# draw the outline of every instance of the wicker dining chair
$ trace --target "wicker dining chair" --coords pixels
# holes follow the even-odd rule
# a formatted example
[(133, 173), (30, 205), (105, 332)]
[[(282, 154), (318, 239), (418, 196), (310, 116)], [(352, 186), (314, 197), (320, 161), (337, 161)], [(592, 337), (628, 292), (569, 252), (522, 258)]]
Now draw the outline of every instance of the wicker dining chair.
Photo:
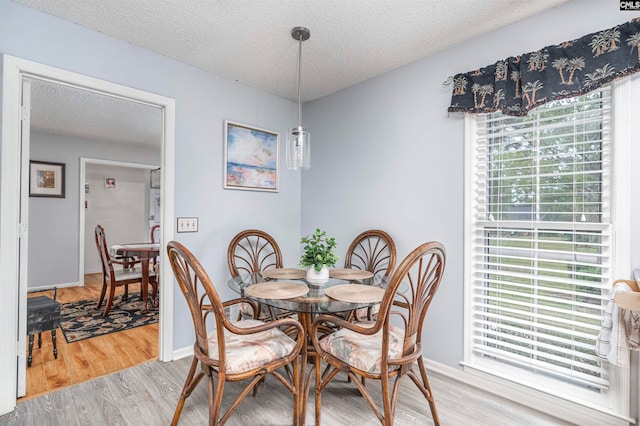
[[(237, 298), (222, 303), (207, 273), (193, 254), (180, 242), (172, 241), (167, 244), (168, 257), (178, 284), (185, 298), (192, 316), (195, 332), (194, 357), (171, 423), (177, 425), (186, 400), (205, 375), (208, 383), (209, 425), (223, 425), (247, 395), (269, 374), (277, 378), (293, 396), (292, 422), (295, 426), (300, 423), (301, 397), (301, 369), (299, 356), (305, 342), (303, 328), (296, 319), (283, 319), (266, 323), (254, 318), (232, 321), (227, 316), (229, 308), (237, 303), (246, 303), (258, 309), (251, 300)], [(249, 381), (229, 406), (223, 412), (222, 403), (226, 382)], [(293, 337), (289, 337), (279, 330), (280, 326), (297, 331)], [(195, 374), (199, 363), (201, 371)]]
[(370, 271), (376, 276), (391, 276), (395, 267), (396, 257), (396, 248), (395, 243), (392, 238), (387, 232), (376, 229), (372, 229), (363, 232), (356, 237), (354, 239), (347, 250), (344, 262), (344, 267)]
[[(382, 277), (389, 277), (392, 275), (396, 261), (396, 248), (394, 240), (387, 232), (377, 229), (373, 229), (362, 232), (354, 239), (348, 248), (345, 256), (344, 267), (369, 271), (373, 274), (373, 279), (378, 279)], [(379, 304), (371, 307), (360, 309), (349, 314), (356, 318), (361, 319), (366, 317), (370, 320), (373, 320), (379, 309)]]
[[(316, 426), (320, 424), (321, 393), (339, 372), (345, 372), (370, 406), (381, 423), (386, 426), (393, 425), (400, 387), (401, 379), (408, 375), (428, 401), (435, 426), (440, 423), (422, 356), (422, 333), (425, 316), (439, 286), (445, 266), (446, 256), (444, 247), (439, 242), (427, 242), (414, 249), (400, 264), (393, 275), (381, 302), (379, 314), (376, 321), (360, 322), (351, 322), (328, 315), (321, 315), (313, 321), (310, 334), (316, 354), (315, 361), (316, 386), (315, 393)], [(363, 383), (364, 378), (380, 380), (382, 391), (382, 410), (376, 403)], [(330, 335), (323, 335), (322, 328), (327, 323), (339, 328)], [(413, 369), (417, 360), (418, 372)], [(322, 372), (322, 363), (326, 363), (326, 368)]]
[[(250, 274), (258, 273), (264, 270), (275, 268), (282, 268), (283, 264), (281, 251), (275, 239), (271, 235), (264, 231), (255, 229), (250, 229), (239, 232), (229, 243), (227, 253), (228, 266), (232, 278), (236, 278), (243, 273)], [(290, 316), (290, 313), (260, 306), (260, 319), (265, 320), (275, 319)], [(240, 309), (242, 314), (246, 314), (246, 309), (245, 305), (241, 305)]]
[(247, 273), (249, 274), (272, 268), (282, 268), (283, 264), (281, 251), (275, 239), (269, 233), (255, 229), (249, 229), (241, 232), (234, 236), (228, 246), (227, 257), (229, 269), (232, 277), (237, 277), (242, 273)]

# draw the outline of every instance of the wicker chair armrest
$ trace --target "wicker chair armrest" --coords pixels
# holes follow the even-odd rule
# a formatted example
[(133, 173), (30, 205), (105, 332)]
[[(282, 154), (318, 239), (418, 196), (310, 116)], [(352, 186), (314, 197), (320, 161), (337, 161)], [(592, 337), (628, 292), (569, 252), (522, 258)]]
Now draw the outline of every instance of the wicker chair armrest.
[(420, 343), (416, 343), (414, 351), (410, 354), (399, 358), (389, 359), (388, 362), (389, 365), (403, 365), (408, 363), (412, 363), (422, 356), (422, 351)]
[(357, 333), (365, 335), (372, 335), (378, 332), (382, 326), (382, 320), (375, 321), (373, 326), (369, 327), (362, 327), (353, 322), (348, 321), (339, 317), (327, 314), (319, 316), (313, 321), (311, 330), (312, 332), (316, 331), (322, 324), (329, 323), (333, 324), (333, 328), (346, 328)]
[(245, 304), (251, 306), (253, 313), (253, 319), (258, 319), (260, 313), (260, 309), (258, 303), (250, 299), (244, 298), (237, 298), (235, 299), (228, 300), (222, 303), (224, 308), (236, 305)]
[[(227, 317), (223, 318), (224, 327), (232, 333), (240, 335), (246, 335), (255, 334), (276, 328), (291, 327), (297, 329), (297, 336), (300, 337), (304, 336), (304, 330), (298, 320), (290, 318), (281, 319), (269, 322), (252, 327), (247, 327), (247, 328), (235, 326)], [(246, 299), (242, 299), (243, 303)], [(296, 340), (302, 340), (301, 338)]]
[(333, 326), (330, 328), (345, 328), (359, 334), (368, 335), (372, 335), (378, 332), (382, 326), (382, 321), (376, 321), (372, 327), (363, 327), (335, 316), (329, 315), (320, 315), (311, 324), (310, 336), (314, 346), (318, 348), (318, 340), (319, 330), (324, 324), (329, 323)]

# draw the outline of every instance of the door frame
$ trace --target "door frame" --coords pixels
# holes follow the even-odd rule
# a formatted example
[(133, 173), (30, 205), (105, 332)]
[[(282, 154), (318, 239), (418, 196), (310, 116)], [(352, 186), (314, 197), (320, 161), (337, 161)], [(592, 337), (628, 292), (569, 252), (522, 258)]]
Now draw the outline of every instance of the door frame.
[[(0, 294), (0, 327), (6, 331), (0, 334), (0, 379), (4, 383), (0, 388), (0, 416), (15, 409), (18, 380), (18, 355), (20, 346), (24, 350), (26, 339), (26, 284), (20, 285), (20, 258), (19, 251), (20, 237), (28, 236), (27, 224), (20, 224), (20, 210), (29, 206), (21, 206), (21, 188), (15, 183), (21, 181), (21, 172), (29, 163), (29, 159), (21, 156), (22, 143), (20, 138), (21, 110), (21, 87), (23, 78), (28, 77), (42, 79), (157, 107), (163, 111), (163, 138), (161, 152), (161, 237), (163, 241), (173, 240), (175, 137), (175, 100), (167, 97), (140, 90), (4, 54), (2, 58), (2, 108), (0, 162), (0, 280), (2, 287)], [(161, 280), (160, 284), (159, 357), (161, 361), (173, 360), (173, 280)], [(173, 276), (165, 252), (161, 251), (161, 274), (167, 277)]]

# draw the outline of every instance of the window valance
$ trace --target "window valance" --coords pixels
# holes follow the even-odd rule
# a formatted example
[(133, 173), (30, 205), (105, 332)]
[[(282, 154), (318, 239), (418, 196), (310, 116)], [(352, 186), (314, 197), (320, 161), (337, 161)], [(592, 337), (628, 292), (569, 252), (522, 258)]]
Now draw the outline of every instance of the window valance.
[(581, 95), (598, 88), (616, 79), (640, 71), (640, 17), (629, 22), (561, 44), (545, 47), (537, 51), (505, 59), (475, 71), (458, 74), (453, 78), (452, 100), (448, 112), (483, 113), (501, 111), (505, 114), (516, 116), (525, 116), (530, 109), (554, 100)]

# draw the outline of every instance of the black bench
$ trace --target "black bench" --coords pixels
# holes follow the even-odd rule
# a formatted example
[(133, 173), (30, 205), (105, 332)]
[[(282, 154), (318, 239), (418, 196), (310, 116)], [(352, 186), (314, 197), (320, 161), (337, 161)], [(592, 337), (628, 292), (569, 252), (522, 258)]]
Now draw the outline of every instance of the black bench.
[(42, 344), (41, 333), (50, 330), (52, 335), (53, 351), (54, 357), (56, 360), (58, 355), (56, 333), (56, 329), (60, 327), (61, 320), (60, 309), (61, 305), (57, 301), (46, 296), (38, 296), (27, 299), (27, 330), (29, 345), (28, 357), (27, 362), (29, 367), (31, 366), (34, 334), (38, 332), (38, 347), (40, 348)]

